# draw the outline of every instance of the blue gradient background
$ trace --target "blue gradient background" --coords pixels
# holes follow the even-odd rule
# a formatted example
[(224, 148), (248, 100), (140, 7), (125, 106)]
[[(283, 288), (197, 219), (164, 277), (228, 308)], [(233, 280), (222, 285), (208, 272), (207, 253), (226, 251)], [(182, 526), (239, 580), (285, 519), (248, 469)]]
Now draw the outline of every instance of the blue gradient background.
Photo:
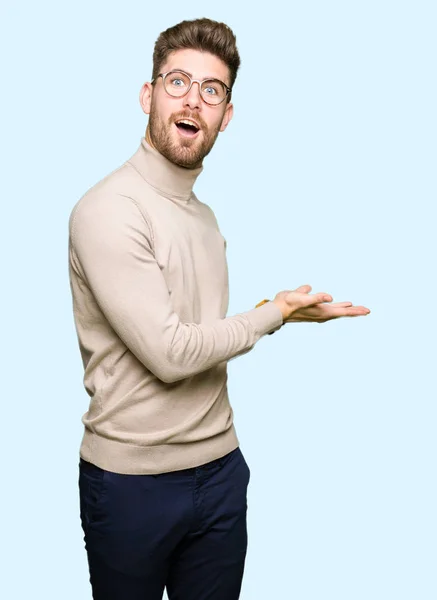
[(279, 2), (246, 5), (233, 2), (208, 3), (193, 2), (5, 2), (0, 10), (1, 92), (2, 209), (3, 415), (2, 517), (3, 567), (0, 589), (2, 598), (91, 599), (78, 510), (77, 469), (83, 415), (88, 405), (72, 313), (67, 267), (67, 223), (72, 206), (88, 188), (135, 153), (148, 121), (138, 103), (139, 88), (151, 75), (153, 45), (160, 31), (182, 20), (204, 16), (227, 22), (236, 32), (242, 63), (234, 92), (235, 117), (208, 157), (195, 190), (213, 208), (227, 242), (231, 289), (229, 316), (248, 309), (261, 299), (303, 284), (372, 309), (368, 317), (322, 324), (290, 324), (229, 365), (229, 387), (240, 444), (252, 471), (249, 493), (249, 548), (241, 598), (245, 600), (435, 600), (437, 596), (436, 445), (436, 284), (435, 280), (436, 124), (436, 2), (343, 1)]

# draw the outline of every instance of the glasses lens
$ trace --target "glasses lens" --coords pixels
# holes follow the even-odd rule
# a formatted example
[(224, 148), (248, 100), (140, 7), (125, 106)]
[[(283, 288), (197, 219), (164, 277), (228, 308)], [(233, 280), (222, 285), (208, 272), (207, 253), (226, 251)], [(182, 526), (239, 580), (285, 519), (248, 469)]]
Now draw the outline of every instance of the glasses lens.
[(178, 97), (183, 96), (187, 91), (189, 87), (190, 83), (189, 77), (185, 74), (180, 72), (170, 72), (165, 78), (165, 89), (167, 93), (173, 96)]
[(226, 96), (226, 89), (224, 85), (220, 82), (216, 80), (209, 80), (203, 82), (201, 90), (202, 96), (205, 101), (210, 104), (218, 104), (222, 102)]

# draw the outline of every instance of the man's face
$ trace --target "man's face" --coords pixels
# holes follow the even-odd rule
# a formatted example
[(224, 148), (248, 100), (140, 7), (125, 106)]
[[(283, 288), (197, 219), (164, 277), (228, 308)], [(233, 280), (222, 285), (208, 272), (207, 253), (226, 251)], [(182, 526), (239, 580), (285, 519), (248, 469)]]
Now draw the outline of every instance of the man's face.
[[(140, 102), (144, 112), (150, 116), (146, 134), (147, 141), (171, 162), (186, 168), (195, 168), (201, 165), (204, 158), (212, 149), (219, 132), (223, 132), (233, 115), (233, 105), (225, 100), (219, 105), (208, 105), (201, 99), (199, 85), (195, 82), (188, 93), (182, 97), (173, 97), (166, 93), (162, 77), (158, 77), (153, 86), (149, 83), (144, 83), (140, 93)], [(188, 49), (174, 51), (159, 71), (163, 73), (177, 69), (190, 74), (193, 79), (203, 80), (213, 78), (221, 80), (230, 88), (229, 69), (219, 58), (209, 53)], [(175, 124), (183, 118), (194, 120), (200, 129), (195, 133)]]

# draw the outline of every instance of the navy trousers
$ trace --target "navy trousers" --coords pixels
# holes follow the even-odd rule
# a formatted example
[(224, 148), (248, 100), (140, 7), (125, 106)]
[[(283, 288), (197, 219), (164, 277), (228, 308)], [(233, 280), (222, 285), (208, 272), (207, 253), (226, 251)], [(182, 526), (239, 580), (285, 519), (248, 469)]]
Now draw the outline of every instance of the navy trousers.
[(89, 568), (90, 580), (94, 600), (161, 600), (165, 587), (170, 600), (238, 600), (240, 593), (247, 547), (247, 488), (250, 476), (250, 471), (241, 451), (238, 447), (225, 456), (201, 466), (157, 475), (125, 475), (107, 471), (81, 459), (79, 465), (80, 513)]

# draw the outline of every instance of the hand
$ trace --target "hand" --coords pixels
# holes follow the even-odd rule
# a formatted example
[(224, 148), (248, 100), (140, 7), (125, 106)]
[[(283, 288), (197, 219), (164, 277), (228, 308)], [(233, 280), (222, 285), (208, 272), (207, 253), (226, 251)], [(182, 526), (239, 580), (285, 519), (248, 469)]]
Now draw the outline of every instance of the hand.
[(332, 296), (326, 293), (308, 294), (312, 289), (310, 285), (303, 285), (295, 290), (289, 291), (283, 291), (277, 294), (273, 301), (281, 310), (284, 319), (284, 323), (299, 322), (317, 322), (322, 323), (334, 319), (342, 317), (353, 317), (366, 315), (370, 313), (369, 309), (363, 306), (355, 306), (349, 301), (332, 303)]

